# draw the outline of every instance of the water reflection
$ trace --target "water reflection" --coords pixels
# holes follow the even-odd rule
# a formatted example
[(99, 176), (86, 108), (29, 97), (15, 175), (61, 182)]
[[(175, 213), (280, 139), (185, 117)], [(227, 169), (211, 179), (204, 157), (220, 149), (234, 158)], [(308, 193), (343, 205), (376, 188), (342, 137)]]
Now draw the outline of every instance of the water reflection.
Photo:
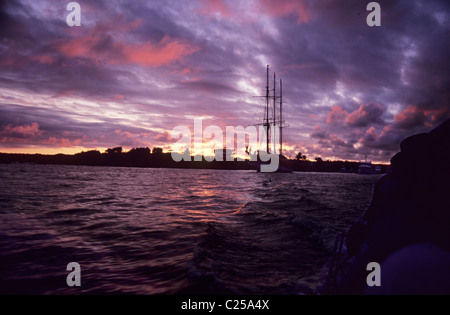
[[(150, 169), (67, 166), (0, 165), (2, 177), (0, 184), (0, 258), (3, 276), (0, 285), (0, 293), (71, 293), (70, 289), (61, 285), (60, 278), (65, 279), (65, 265), (72, 260), (82, 265), (83, 280), (82, 293), (138, 293), (149, 294), (182, 292), (186, 290), (209, 292), (291, 293), (303, 290), (298, 284), (308, 278), (312, 287), (318, 281), (325, 256), (339, 226), (347, 226), (366, 209), (376, 177), (361, 177), (351, 174), (258, 174), (246, 171)], [(317, 277), (315, 282), (307, 277)]]

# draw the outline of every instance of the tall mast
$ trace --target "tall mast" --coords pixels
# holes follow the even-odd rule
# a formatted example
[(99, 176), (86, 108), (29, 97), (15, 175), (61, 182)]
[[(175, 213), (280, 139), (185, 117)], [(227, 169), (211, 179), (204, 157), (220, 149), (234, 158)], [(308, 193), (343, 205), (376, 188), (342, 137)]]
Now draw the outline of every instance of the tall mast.
[(276, 121), (276, 75), (274, 72), (274, 77), (273, 86), (274, 84), (273, 91), (273, 100), (274, 104), (273, 115), (273, 123), (275, 127)]
[(266, 152), (269, 153), (269, 126), (270, 128), (269, 119), (269, 65), (267, 65), (267, 75), (266, 94), (266, 120), (265, 124), (266, 128)]
[(283, 128), (282, 123), (283, 125), (282, 110), (282, 80), (280, 79), (280, 112), (280, 151), (279, 153), (281, 156), (282, 152), (282, 132)]
[[(273, 125), (275, 131), (276, 119), (276, 75), (274, 71), (273, 84)], [(273, 144), (274, 154), (276, 153), (275, 136), (275, 132), (274, 135)]]

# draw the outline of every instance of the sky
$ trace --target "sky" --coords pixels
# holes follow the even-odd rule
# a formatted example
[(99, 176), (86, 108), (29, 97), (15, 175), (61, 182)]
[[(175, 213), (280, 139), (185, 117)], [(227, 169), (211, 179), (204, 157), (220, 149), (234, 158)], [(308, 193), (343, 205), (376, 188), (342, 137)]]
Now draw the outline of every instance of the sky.
[(261, 93), (265, 87), (266, 65), (283, 81), (283, 113), (286, 121), (284, 153), (292, 158), (300, 151), (310, 159), (320, 156), (324, 159), (362, 160), (366, 157), (375, 162), (387, 162), (398, 151), (401, 140), (416, 133), (427, 132), (450, 117), (449, 76), (450, 3), (446, 0), (378, 1), (381, 8), (381, 26), (369, 27), (366, 22), (368, 1), (248, 0), (226, 0), (78, 1), (81, 8), (81, 26), (69, 27), (66, 22), (68, 1), (0, 1), (0, 152), (56, 154), (70, 153), (121, 146), (125, 149), (140, 147), (162, 147), (166, 152), (177, 139), (171, 138), (171, 130), (178, 126), (193, 128), (194, 118), (203, 118), (203, 126), (246, 126), (257, 123), (262, 110)]

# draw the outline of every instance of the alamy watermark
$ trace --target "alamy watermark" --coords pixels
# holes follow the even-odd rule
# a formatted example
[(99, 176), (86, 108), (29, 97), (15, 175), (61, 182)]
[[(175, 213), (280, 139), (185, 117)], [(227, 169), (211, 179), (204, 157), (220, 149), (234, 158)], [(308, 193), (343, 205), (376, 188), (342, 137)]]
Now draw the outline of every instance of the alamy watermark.
[(77, 286), (77, 287), (81, 286), (81, 268), (79, 263), (75, 262), (71, 262), (67, 265), (66, 270), (68, 271), (72, 271), (67, 275), (66, 280), (66, 284), (70, 287), (72, 287)]
[(367, 275), (366, 280), (367, 286), (372, 287), (377, 286), (377, 287), (381, 286), (381, 268), (379, 263), (375, 262), (369, 262), (367, 266), (366, 270), (371, 272)]
[[(171, 146), (171, 155), (173, 160), (177, 162), (184, 161), (192, 161), (191, 152), (194, 152), (194, 161), (201, 161), (204, 159), (209, 162), (216, 161), (235, 161), (235, 157), (237, 161), (244, 161), (247, 154), (250, 161), (257, 161), (261, 162), (261, 172), (274, 172), (278, 169), (279, 163), (279, 155), (277, 152), (279, 141), (280, 128), (272, 125), (267, 132), (267, 126), (261, 125), (257, 127), (252, 125), (247, 127), (239, 126), (226, 126), (225, 133), (219, 126), (211, 125), (203, 129), (203, 120), (200, 118), (194, 118), (193, 136), (191, 130), (188, 126), (177, 126), (171, 131), (171, 138), (179, 140)], [(230, 150), (235, 152), (234, 156), (223, 150)]]
[(71, 2), (67, 4), (66, 9), (68, 11), (72, 11), (67, 15), (66, 20), (67, 25), (71, 27), (76, 26), (81, 26), (81, 7), (79, 3), (77, 2)]
[(381, 26), (381, 7), (379, 3), (377, 2), (370, 2), (366, 7), (366, 11), (371, 11), (368, 15), (366, 19), (366, 21), (367, 25), (371, 27), (376, 26)]
[[(81, 5), (77, 2), (71, 2), (66, 5), (66, 10), (71, 12), (67, 15), (66, 20), (67, 25), (71, 27), (76, 26), (81, 26)], [(381, 26), (381, 5), (377, 2), (371, 2), (367, 4), (366, 9), (368, 11), (372, 11), (368, 15), (366, 19), (367, 25), (371, 27), (376, 26)]]

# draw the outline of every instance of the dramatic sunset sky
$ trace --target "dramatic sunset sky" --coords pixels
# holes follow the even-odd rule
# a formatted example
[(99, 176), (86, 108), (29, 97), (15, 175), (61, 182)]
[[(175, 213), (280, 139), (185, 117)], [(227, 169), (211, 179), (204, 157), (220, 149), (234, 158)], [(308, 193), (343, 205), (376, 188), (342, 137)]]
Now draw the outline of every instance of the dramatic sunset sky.
[(70, 153), (119, 146), (129, 149), (135, 147), (162, 147), (167, 151), (173, 141), (169, 132), (177, 125), (193, 126), (193, 117), (203, 117), (203, 126), (245, 126), (255, 123), (261, 110), (258, 96), (265, 85), (265, 71), (268, 64), (283, 81), (285, 117), (288, 123), (286, 153), (293, 158), (299, 150), (310, 158), (361, 160), (367, 154), (370, 160), (386, 162), (398, 151), (400, 141), (410, 135), (429, 130), (450, 116), (449, 78), (450, 64), (450, 4), (449, 0), (381, 1), (381, 27), (369, 27), (366, 23), (368, 1), (248, 0), (223, 0), (77, 1), (81, 6), (81, 27), (69, 27), (66, 23), (68, 1), (24, 1), (0, 1), (0, 152), (51, 153)]

